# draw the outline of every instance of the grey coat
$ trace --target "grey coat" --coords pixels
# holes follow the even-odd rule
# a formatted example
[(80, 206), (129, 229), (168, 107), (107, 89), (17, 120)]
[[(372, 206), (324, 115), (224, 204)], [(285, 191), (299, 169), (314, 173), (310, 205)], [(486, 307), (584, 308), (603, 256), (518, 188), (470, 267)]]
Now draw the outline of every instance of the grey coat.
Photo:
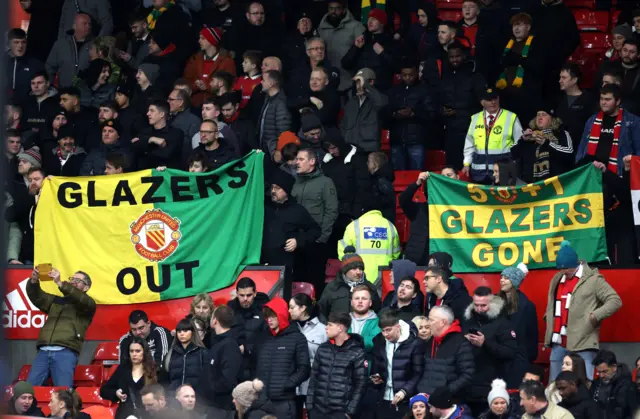
[(298, 175), (292, 190), (292, 194), (296, 199), (309, 213), (312, 217), (321, 227), (323, 233), (316, 241), (325, 244), (331, 235), (333, 226), (338, 214), (338, 200), (335, 186), (332, 180), (324, 175), (321, 169), (317, 168), (313, 173)]
[(182, 147), (183, 155), (186, 159), (191, 151), (192, 139), (199, 132), (201, 121), (198, 117), (188, 110), (186, 110), (173, 115), (170, 121), (171, 127), (178, 129), (183, 132), (184, 136)]
[(62, 9), (59, 27), (59, 32), (58, 39), (63, 38), (67, 32), (73, 28), (74, 21), (78, 11), (84, 12), (91, 16), (93, 20), (100, 25), (100, 29), (99, 36), (107, 36), (112, 34), (114, 27), (110, 4), (110, 0), (65, 0)]
[(140, 65), (149, 54), (148, 42), (148, 38), (140, 47), (134, 57), (133, 53), (133, 41), (129, 41), (126, 52), (131, 55), (131, 59), (127, 63), (130, 67), (137, 70)]
[(273, 156), (277, 143), (278, 138), (283, 132), (291, 130), (292, 126), (292, 118), (287, 106), (287, 101), (284, 93), (281, 91), (271, 97), (267, 96), (262, 108), (258, 125), (259, 135), (259, 144), (263, 151), (268, 152), (270, 156)]
[(74, 77), (78, 75), (79, 72), (88, 68), (90, 59), (89, 52), (94, 41), (89, 40), (82, 45), (80, 51), (77, 50), (75, 38), (73, 36), (73, 31), (69, 31), (67, 34), (57, 40), (54, 45), (45, 64), (46, 70), (52, 80), (55, 79), (56, 74), (58, 74), (60, 87), (64, 88), (72, 86)]
[(380, 151), (380, 128), (381, 124), (380, 111), (386, 106), (388, 101), (387, 96), (379, 92), (375, 87), (367, 85), (365, 89), (366, 100), (360, 105), (358, 96), (352, 96), (345, 105), (343, 118), (341, 122), (341, 131), (346, 143), (354, 145), (368, 152)]
[[(321, 323), (317, 316), (308, 320), (304, 327), (302, 328), (298, 325), (301, 331), (306, 338), (308, 343), (310, 362), (311, 365), (313, 365), (316, 353), (320, 345), (328, 340), (326, 332), (325, 325)], [(309, 384), (309, 378), (296, 389), (296, 395), (306, 395)]]
[(342, 68), (341, 63), (342, 59), (354, 44), (356, 38), (364, 34), (365, 30), (364, 26), (354, 18), (350, 11), (346, 11), (346, 15), (339, 25), (334, 28), (327, 20), (327, 14), (323, 17), (318, 27), (318, 33), (320, 37), (324, 39), (327, 46), (327, 55), (328, 61), (336, 65), (340, 64), (339, 69), (340, 71), (340, 81), (339, 90), (342, 91), (349, 89), (352, 84), (352, 73)]

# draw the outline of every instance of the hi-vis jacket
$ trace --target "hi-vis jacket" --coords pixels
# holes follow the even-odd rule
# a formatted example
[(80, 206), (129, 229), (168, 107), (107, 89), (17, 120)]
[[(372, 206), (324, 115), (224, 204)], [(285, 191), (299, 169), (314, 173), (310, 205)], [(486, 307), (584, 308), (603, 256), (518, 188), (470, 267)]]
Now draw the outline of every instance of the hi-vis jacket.
[(471, 122), (467, 134), (464, 149), (464, 165), (471, 165), (471, 176), (473, 181), (482, 181), (485, 177), (492, 177), (493, 164), (497, 161), (510, 156), (510, 150), (522, 136), (522, 127), (515, 113), (500, 108), (487, 138), (486, 118), (489, 118), (485, 110), (471, 116)]
[(372, 283), (376, 283), (379, 266), (388, 266), (391, 260), (398, 259), (400, 255), (400, 248), (399, 237), (396, 228), (390, 221), (383, 217), (380, 211), (376, 210), (367, 212), (347, 226), (343, 239), (338, 242), (338, 256), (341, 260), (344, 254), (344, 249), (348, 246), (354, 246), (356, 249), (356, 253), (360, 255), (364, 261), (366, 278)]

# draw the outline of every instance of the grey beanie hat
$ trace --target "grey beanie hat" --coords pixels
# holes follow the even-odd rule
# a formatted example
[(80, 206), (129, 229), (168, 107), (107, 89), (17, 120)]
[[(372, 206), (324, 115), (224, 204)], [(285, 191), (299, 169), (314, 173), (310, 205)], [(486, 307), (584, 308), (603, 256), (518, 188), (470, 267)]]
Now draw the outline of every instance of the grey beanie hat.
[(633, 38), (633, 31), (630, 25), (626, 23), (615, 27), (612, 31), (613, 34), (617, 35), (621, 35), (626, 39), (624, 40), (628, 40)]
[(153, 85), (157, 79), (160, 71), (160, 67), (158, 65), (149, 63), (144, 63), (139, 66), (139, 70), (143, 72), (146, 76), (150, 83)]

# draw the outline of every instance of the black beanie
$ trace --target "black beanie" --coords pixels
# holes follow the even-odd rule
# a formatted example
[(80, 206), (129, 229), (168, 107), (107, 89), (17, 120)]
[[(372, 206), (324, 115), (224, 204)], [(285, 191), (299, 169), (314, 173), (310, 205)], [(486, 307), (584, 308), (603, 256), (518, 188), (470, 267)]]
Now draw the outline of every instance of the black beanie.
[(276, 185), (283, 189), (287, 194), (289, 196), (291, 196), (292, 189), (295, 183), (295, 179), (290, 175), (284, 172), (283, 170), (278, 169), (273, 172), (270, 178), (270, 182), (272, 185)]
[(304, 133), (310, 131), (314, 129), (322, 128), (322, 123), (318, 116), (312, 113), (308, 113), (301, 117), (301, 131)]
[(453, 399), (451, 392), (445, 387), (439, 387), (430, 395), (428, 404), (438, 409), (448, 409), (454, 406)]

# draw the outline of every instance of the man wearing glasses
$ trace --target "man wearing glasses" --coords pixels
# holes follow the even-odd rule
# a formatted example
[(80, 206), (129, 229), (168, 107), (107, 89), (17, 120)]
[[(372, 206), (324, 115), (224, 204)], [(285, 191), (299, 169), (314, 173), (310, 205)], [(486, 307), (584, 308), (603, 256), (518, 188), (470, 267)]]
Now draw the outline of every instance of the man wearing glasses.
[[(49, 272), (40, 273), (37, 266), (33, 271), (26, 287), (27, 294), (32, 303), (40, 310), (48, 315), (47, 319), (40, 331), (37, 343), (38, 352), (32, 364), (28, 378), (28, 382), (35, 386), (42, 386), (50, 375), (54, 386), (72, 387), (73, 377), (79, 354), (85, 339), (86, 331), (91, 323), (96, 310), (96, 303), (91, 297), (87, 295), (92, 283), (88, 274), (82, 271), (78, 271), (67, 280), (62, 282), (60, 272), (52, 266)], [(40, 286), (40, 278), (53, 281), (62, 293), (62, 297), (50, 294), (43, 291)]]
[(200, 145), (193, 151), (203, 154), (208, 160), (210, 170), (215, 170), (223, 165), (236, 159), (237, 157), (232, 149), (227, 144), (224, 139), (219, 137), (219, 131), (218, 124), (212, 120), (204, 120), (200, 126)]

